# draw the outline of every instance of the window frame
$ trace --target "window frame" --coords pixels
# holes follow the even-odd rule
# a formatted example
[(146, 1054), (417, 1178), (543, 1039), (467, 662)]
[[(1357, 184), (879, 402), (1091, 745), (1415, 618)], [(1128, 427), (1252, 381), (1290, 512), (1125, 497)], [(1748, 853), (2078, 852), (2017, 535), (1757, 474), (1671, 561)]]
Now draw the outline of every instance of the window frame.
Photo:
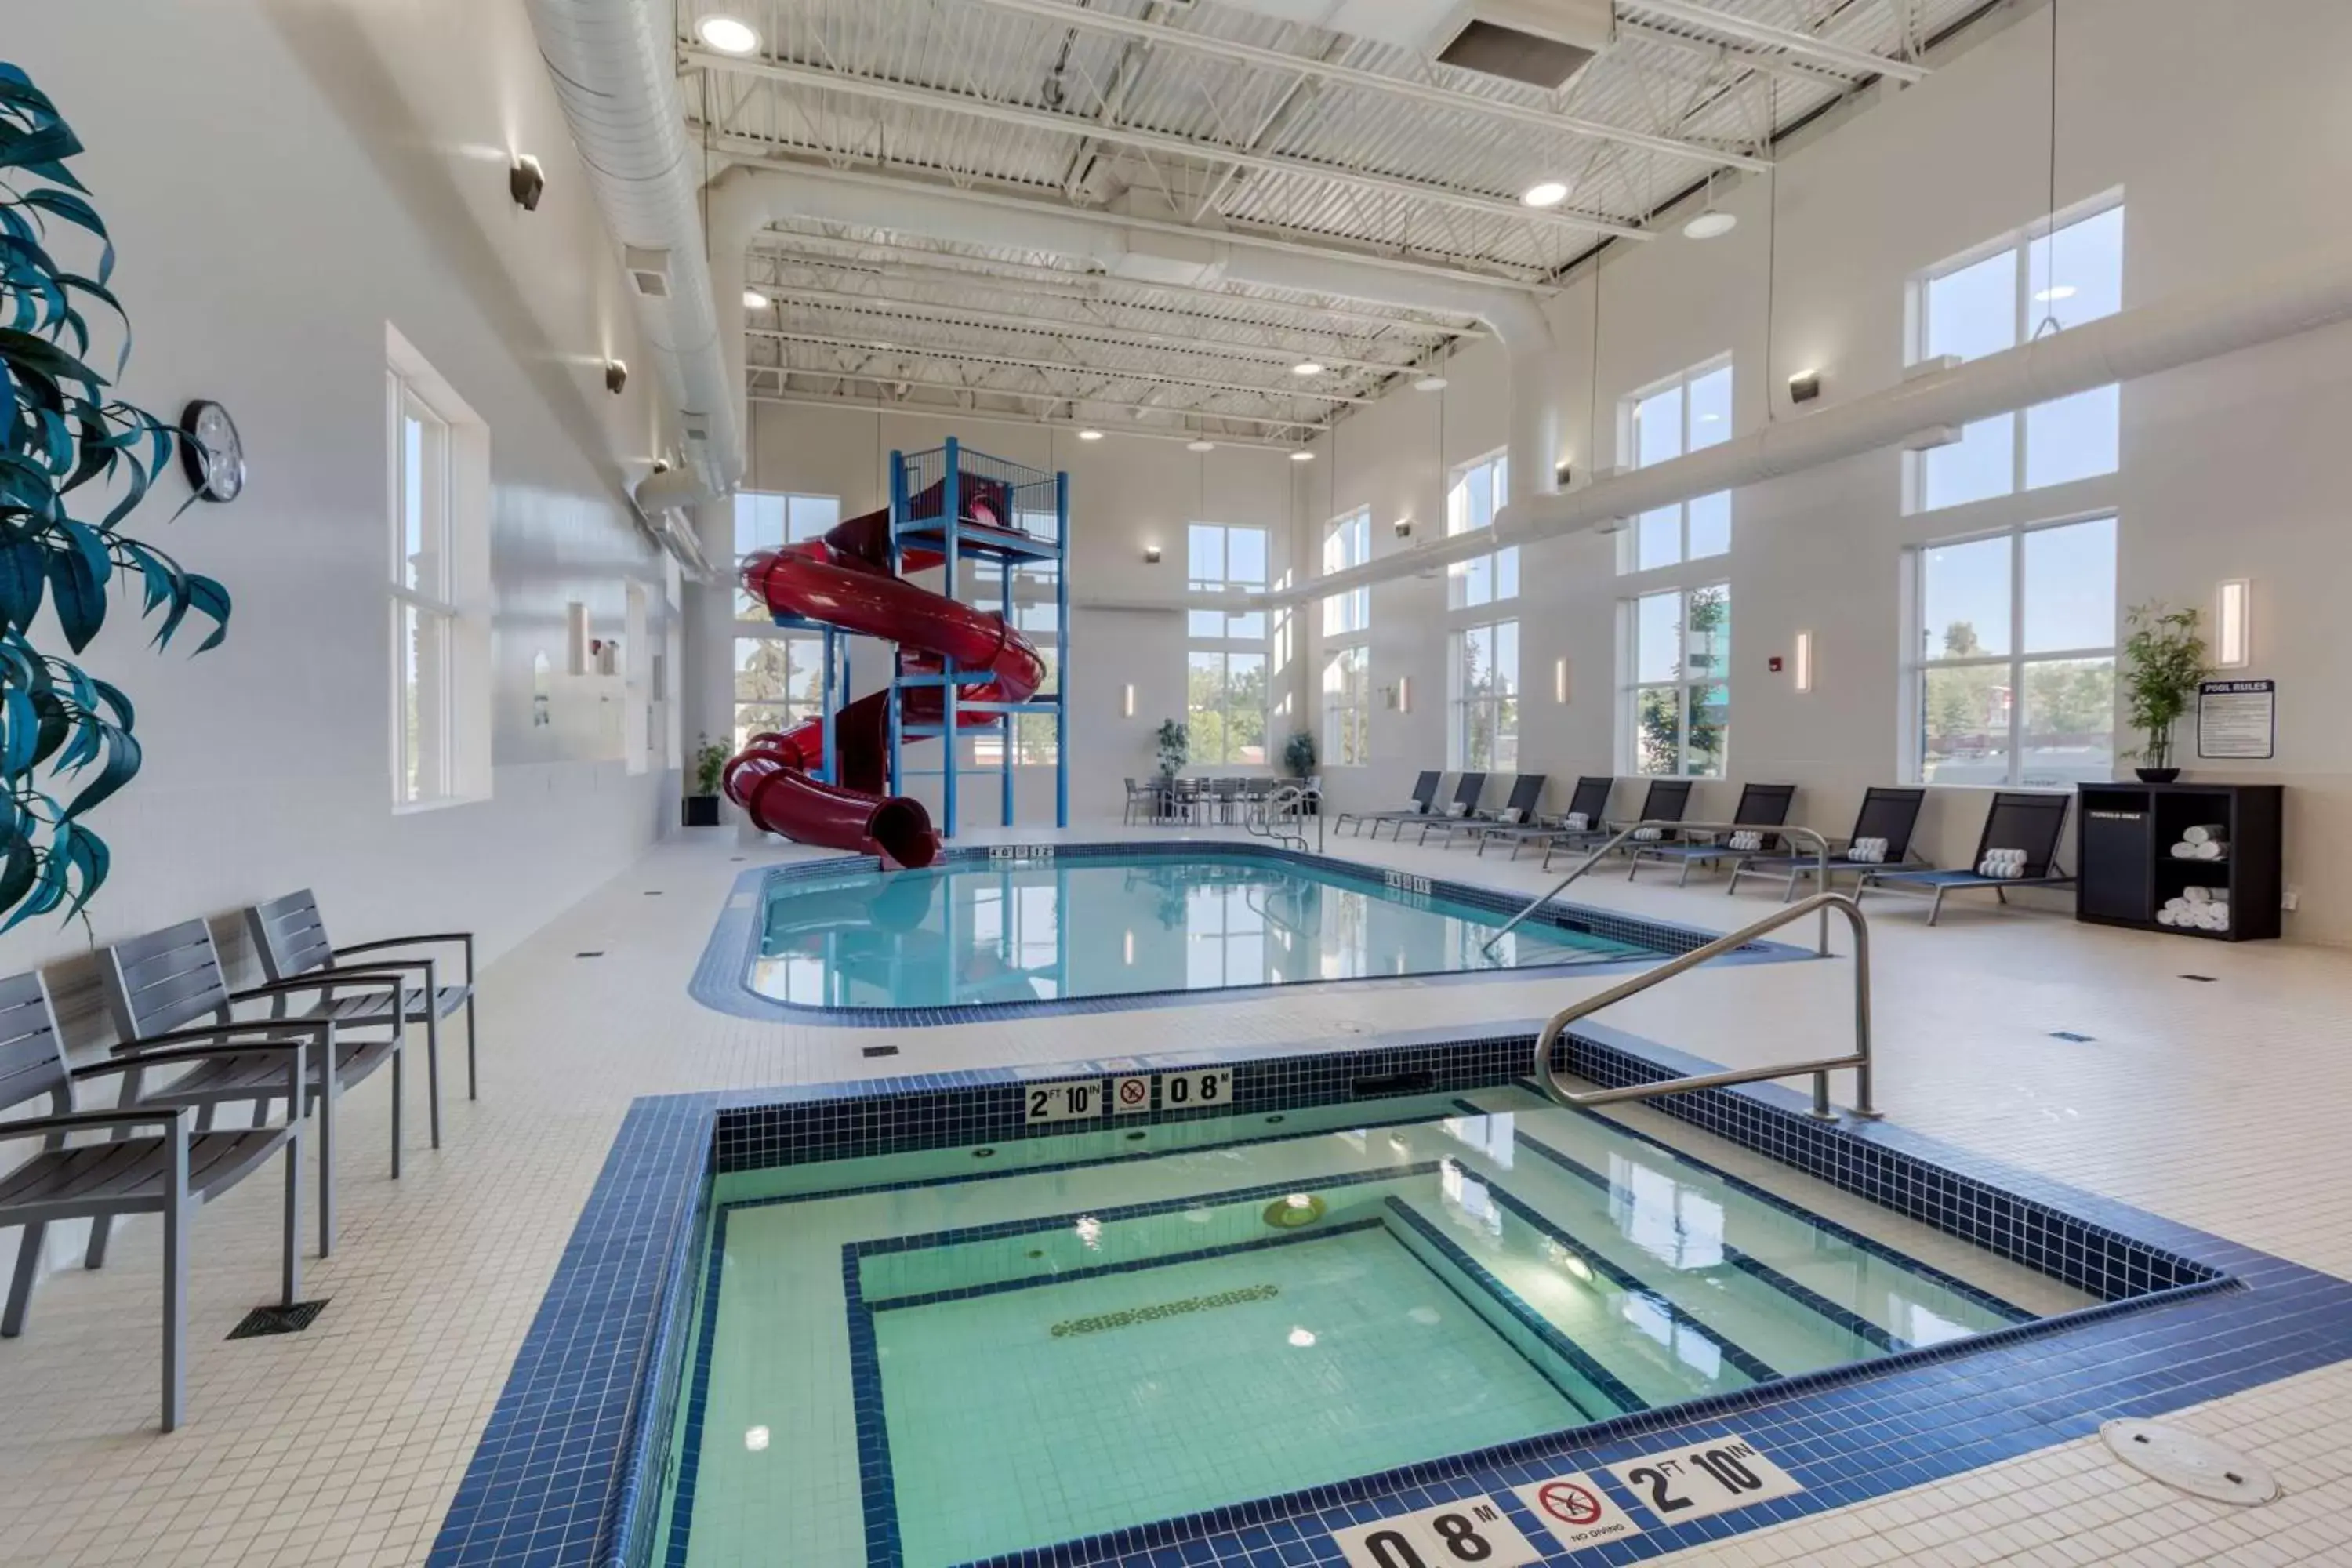
[[(1366, 505), (1326, 522), (1322, 543), (1322, 570), (1327, 574), (1368, 563), (1370, 558), (1370, 508)], [(1370, 632), (1370, 588), (1364, 586), (1324, 596), (1321, 600), (1321, 634), (1328, 644), (1367, 638)]]
[[(1194, 643), (1186, 649), (1186, 723), (1188, 738), (1187, 763), (1217, 767), (1265, 767), (1270, 764), (1272, 700), (1270, 679), (1272, 661), (1270, 650), (1262, 647)], [(1263, 697), (1259, 710), (1261, 758), (1255, 762), (1233, 755), (1231, 717), (1235, 710), (1232, 702), (1233, 677), (1232, 663), (1236, 658), (1258, 659)], [(1213, 710), (1196, 707), (1192, 700), (1191, 679), (1194, 659), (1205, 658), (1219, 660), (1219, 703), (1213, 710), (1224, 721), (1218, 728), (1225, 742), (1222, 756), (1211, 757), (1201, 754), (1199, 728), (1193, 715)]]
[[(1721, 634), (1724, 640), (1713, 657), (1718, 659), (1703, 676), (1690, 670), (1690, 621), (1694, 597), (1704, 593), (1720, 592), (1727, 618), (1733, 603), (1729, 579), (1660, 586), (1620, 601), (1624, 678), (1620, 684), (1621, 762), (1628, 776), (1701, 780), (1730, 777), (1728, 741), (1732, 666), (1729, 626)], [(1643, 601), (1671, 596), (1679, 601), (1675, 621), (1675, 675), (1663, 679), (1642, 679), (1640, 635)], [(1643, 766), (1642, 725), (1644, 693), (1664, 690), (1675, 692), (1676, 721), (1674, 769), (1654, 773)], [(1723, 688), (1724, 731), (1715, 748), (1716, 769), (1706, 772), (1692, 771), (1692, 691), (1713, 685)]]
[[(1326, 649), (1322, 669), (1323, 731), (1319, 765), (1326, 768), (1367, 766), (1370, 762), (1370, 684), (1369, 647), (1360, 641)], [(1350, 659), (1356, 664), (1351, 677), (1344, 668)], [(1341, 671), (1336, 682), (1332, 676), (1335, 670)]]
[[(1668, 393), (1675, 393), (1679, 422), (1677, 451), (1657, 461), (1669, 461), (1732, 439), (1737, 422), (1736, 353), (1727, 350), (1635, 390), (1620, 400), (1618, 413), (1618, 449), (1630, 470), (1653, 466), (1641, 461), (1641, 405)], [(1621, 535), (1618, 569), (1621, 575), (1638, 575), (1716, 561), (1732, 553), (1734, 490), (1724, 490), (1672, 504), (1676, 524), (1676, 552), (1673, 559), (1644, 565), (1641, 560), (1641, 540), (1645, 513), (1633, 516)], [(1693, 385), (1718, 374), (1727, 375), (1725, 428), (1720, 435), (1704, 441), (1694, 441)], [(1691, 553), (1691, 510), (1693, 504), (1721, 500), (1726, 512), (1723, 547), (1700, 556)]]
[[(1237, 587), (1245, 591), (1266, 592), (1273, 574), (1273, 530), (1263, 526), (1194, 520), (1186, 524), (1186, 564), (1188, 594), (1222, 594)], [(1231, 612), (1188, 608), (1186, 628), (1188, 644), (1246, 644), (1264, 647), (1269, 640), (1264, 611)], [(1265, 575), (1254, 580), (1234, 578), (1232, 574), (1232, 537), (1236, 531), (1258, 535)], [(1220, 535), (1220, 575), (1212, 577), (1195, 574), (1192, 550), (1196, 530), (1215, 530)], [(1194, 616), (1220, 615), (1224, 622), (1223, 631), (1213, 635), (1198, 629)], [(1244, 629), (1255, 619), (1256, 629)]]
[[(742, 720), (745, 709), (781, 710), (780, 732), (823, 715), (823, 634), (777, 626), (771, 616), (746, 614), (751, 597), (741, 585), (743, 565), (751, 552), (816, 539), (841, 521), (842, 498), (813, 492), (746, 489), (735, 492), (730, 541), (734, 547), (732, 580), (735, 609), (729, 670), (732, 733), (738, 752), (752, 732), (766, 732), (767, 727), (751, 728)], [(785, 697), (775, 701), (746, 700), (738, 688), (746, 645), (785, 644)], [(746, 549), (741, 533), (745, 507), (769, 500), (783, 502), (782, 536), (774, 542), (753, 540)], [(822, 503), (831, 509), (832, 521), (803, 530), (796, 526), (794, 502)], [(803, 646), (808, 650), (806, 664), (817, 672), (818, 694), (807, 700), (790, 695), (803, 663), (798, 653)]]
[[(1518, 760), (1520, 706), (1524, 698), (1518, 673), (1522, 623), (1517, 616), (1455, 626), (1447, 637), (1447, 758), (1450, 771), (1516, 772)], [(1498, 652), (1490, 654), (1490, 690), (1475, 694), (1468, 688), (1468, 660), (1465, 658), (1468, 641), (1484, 634), (1491, 645), (1498, 645), (1507, 628), (1511, 638), (1513, 657), (1507, 673)], [(1493, 755), (1475, 768), (1469, 758), (1474, 709), (1492, 710), (1488, 731)], [(1507, 727), (1505, 721), (1505, 709), (1510, 710)]]
[[(1906, 369), (1929, 360), (1934, 327), (1932, 303), (1934, 285), (2006, 253), (2014, 255), (2011, 338), (2000, 353), (2033, 340), (2054, 302), (2033, 299), (2038, 251), (2043, 273), (2049, 272), (2051, 252), (2066, 231), (2112, 212), (2122, 213), (2126, 228), (2117, 257), (2116, 314), (2124, 310), (2124, 267), (2128, 252), (2128, 212), (2124, 189), (2116, 187), (1991, 238), (1915, 273), (1906, 288)], [(2054, 399), (2010, 410), (2010, 477), (2006, 489), (1930, 506), (1927, 495), (1929, 469), (1939, 447), (1903, 453), (1902, 507), (1905, 516), (1929, 515), (2018, 497), (2059, 485), (2111, 479), (2121, 470), (2119, 381), (2090, 391), (2116, 390), (2116, 465), (2100, 471), (2030, 486), (2031, 417), (2036, 410), (2066, 399)]]
[[(2027, 667), (2107, 659), (2119, 678), (2122, 659), (2119, 619), (2112, 624), (2113, 636), (2107, 646), (2026, 652), (2026, 540), (2030, 535), (2101, 521), (2110, 522), (2114, 534), (2117, 583), (2116, 609), (2120, 603), (2121, 516), (2118, 508), (2101, 507), (1930, 539), (1907, 546), (1905, 552), (1905, 660), (1899, 674), (1906, 711), (1898, 775), (1906, 784), (1932, 788), (1983, 788), (2072, 793), (2076, 780), (2047, 784), (2025, 782), (2024, 734)], [(2010, 541), (2008, 584), (2009, 653), (1944, 658), (1929, 658), (1926, 644), (1932, 632), (1926, 623), (1927, 564), (1928, 552), (1998, 539)], [(2009, 672), (2006, 770), (2001, 781), (1933, 781), (1927, 774), (1927, 675), (1932, 669), (2004, 668)], [(2115, 742), (2118, 733), (2110, 696), (2109, 773), (2116, 757)]]
[[(1450, 468), (1444, 500), (1445, 538), (1450, 539), (1493, 527), (1493, 520), (1508, 500), (1508, 447), (1497, 447)], [(1521, 596), (1519, 546), (1511, 543), (1466, 560), (1449, 563), (1446, 573), (1447, 613), (1493, 618), (1494, 605), (1516, 604)], [(1480, 524), (1468, 521), (1472, 510), (1466, 487), (1471, 476), (1482, 468), (1489, 469), (1487, 521)], [(1489, 590), (1486, 598), (1472, 599), (1468, 594), (1480, 568)], [(1512, 586), (1507, 595), (1501, 590), (1507, 569)]]

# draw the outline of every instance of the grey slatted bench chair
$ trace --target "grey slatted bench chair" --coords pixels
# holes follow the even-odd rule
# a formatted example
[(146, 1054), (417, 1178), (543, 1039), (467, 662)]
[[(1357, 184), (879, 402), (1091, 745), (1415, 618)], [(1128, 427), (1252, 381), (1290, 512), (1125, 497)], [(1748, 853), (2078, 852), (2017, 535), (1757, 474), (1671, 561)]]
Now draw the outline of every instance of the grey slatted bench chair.
[[(404, 985), (402, 994), (404, 1020), (426, 1026), (432, 1146), (441, 1145), (438, 1058), (439, 1024), (462, 1008), (465, 1014), (468, 1100), (478, 1099), (475, 1015), (474, 935), (470, 932), (424, 933), (387, 938), (338, 947), (331, 942), (312, 889), (304, 889), (247, 909), (245, 920), (266, 975), (273, 983), (325, 979), (329, 971), (353, 977), (385, 971), (424, 974), (423, 985)], [(359, 965), (344, 960), (408, 948), (453, 945), (462, 948), (464, 969), (462, 982), (446, 986), (439, 982), (439, 960), (429, 956), (374, 957)], [(353, 1018), (381, 1023), (390, 1009), (389, 996), (370, 992)]]
[[(163, 1302), (161, 1426), (167, 1433), (179, 1426), (184, 1413), (187, 1253), (192, 1213), (285, 1152), (282, 1305), (292, 1307), (300, 1300), (299, 1119), (218, 1131), (195, 1128), (193, 1105), (141, 1102), (126, 1089), (126, 1102), (111, 1110), (79, 1110), (73, 1089), (78, 1082), (115, 1074), (133, 1079), (152, 1066), (230, 1061), (278, 1082), (290, 1105), (306, 1076), (310, 1046), (301, 1039), (227, 1043), (239, 1030), (202, 1031), (213, 1043), (152, 1050), (139, 1059), (70, 1068), (63, 1051), (46, 985), (37, 973), (0, 979), (0, 1112), (46, 1096), (53, 1108), (49, 1115), (0, 1121), (0, 1141), (41, 1136), (43, 1149), (0, 1176), (0, 1226), (24, 1226), (5, 1310), (0, 1312), (0, 1338), (22, 1334), (47, 1225), (82, 1217), (93, 1221), (88, 1268), (102, 1262), (104, 1227), (116, 1216), (152, 1212), (162, 1215)], [(106, 1142), (71, 1144), (71, 1134), (110, 1132)]]
[[(389, 1062), (392, 1068), (391, 1175), (399, 1178), (403, 1131), (404, 1029), (393, 1016), (387, 1038), (350, 1038), (345, 1030), (386, 1026), (383, 1013), (369, 1016), (370, 1003), (384, 1008), (402, 983), (399, 973), (340, 973), (331, 991), (318, 980), (296, 979), (231, 991), (206, 922), (194, 919), (102, 949), (101, 972), (108, 1005), (121, 1043), (113, 1047), (116, 1058), (137, 1068), (158, 1045), (176, 1044), (206, 1032), (196, 1025), (310, 1039), (317, 1047), (308, 1065), (300, 1113), (319, 1112), (320, 1256), (331, 1255), (335, 1215), (335, 1101)], [(194, 1067), (167, 1084), (150, 1089), (135, 1073), (125, 1079), (124, 1093), (150, 1102), (193, 1105), (205, 1128), (220, 1104), (250, 1104), (257, 1120), (284, 1088), (280, 1079), (238, 1061), (224, 1060)], [(238, 1003), (267, 999), (275, 1005), (268, 1017), (236, 1017)], [(93, 1268), (105, 1251), (104, 1223), (93, 1226)], [(303, 995), (313, 999), (301, 1006), (289, 1004)]]

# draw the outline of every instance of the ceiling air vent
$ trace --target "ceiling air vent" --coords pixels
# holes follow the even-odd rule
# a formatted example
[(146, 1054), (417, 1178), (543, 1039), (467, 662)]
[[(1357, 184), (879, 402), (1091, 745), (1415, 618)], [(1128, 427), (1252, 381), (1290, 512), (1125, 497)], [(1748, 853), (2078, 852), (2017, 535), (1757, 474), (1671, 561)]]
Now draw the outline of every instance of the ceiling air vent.
[(669, 270), (671, 254), (667, 250), (625, 247), (625, 268), (635, 289), (641, 296), (653, 299), (668, 299), (672, 292)]
[(1440, 63), (1547, 89), (1562, 89), (1613, 40), (1613, 14), (1610, 0), (1473, 0), (1456, 9), (1431, 39), (1433, 58)]

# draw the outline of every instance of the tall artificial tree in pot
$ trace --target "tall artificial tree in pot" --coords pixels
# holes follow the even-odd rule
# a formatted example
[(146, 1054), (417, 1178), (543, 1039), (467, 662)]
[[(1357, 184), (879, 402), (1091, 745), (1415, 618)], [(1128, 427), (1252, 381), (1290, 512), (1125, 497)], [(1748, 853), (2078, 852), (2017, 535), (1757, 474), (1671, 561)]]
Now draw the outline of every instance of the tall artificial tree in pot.
[(2169, 783), (2180, 771), (2174, 762), (2173, 729), (2195, 700), (2200, 685), (2211, 673), (2206, 662), (2207, 644), (2199, 634), (2200, 612), (2194, 608), (2173, 609), (2158, 601), (2127, 608), (2125, 682), (2131, 726), (2141, 732), (2145, 743), (2134, 753), (2144, 764), (2136, 770), (2144, 782)]

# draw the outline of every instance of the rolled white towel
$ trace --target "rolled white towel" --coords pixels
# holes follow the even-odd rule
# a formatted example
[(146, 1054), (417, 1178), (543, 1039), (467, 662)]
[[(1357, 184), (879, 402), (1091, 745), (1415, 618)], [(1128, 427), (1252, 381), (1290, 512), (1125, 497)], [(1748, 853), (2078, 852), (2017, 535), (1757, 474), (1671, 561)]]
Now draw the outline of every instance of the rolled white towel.
[(2200, 885), (2190, 885), (2185, 889), (2181, 901), (2191, 904), (2202, 904), (2213, 901), (2212, 889)]
[(2182, 835), (2183, 841), (2193, 845), (2226, 841), (2226, 826), (2222, 825), (2190, 826)]
[(2230, 923), (2226, 907), (2204, 906), (2205, 910), (2200, 922), (2206, 930), (2226, 931)]
[(1526, 814), (1523, 808), (1514, 807), (1505, 807), (1499, 815), (1502, 823), (1515, 825), (1521, 823), (1525, 818)]
[(1733, 851), (1755, 851), (1760, 849), (1762, 842), (1762, 835), (1756, 832), (1740, 831), (1730, 834), (1727, 847)]
[(2175, 927), (2180, 924), (2184, 916), (2168, 907), (2157, 911), (2156, 920), (2160, 926)]
[(2185, 859), (2197, 858), (2197, 847), (2184, 841), (2176, 843), (2170, 847), (2170, 853), (2173, 858)]
[(1655, 842), (1663, 838), (1663, 830), (1656, 827), (1642, 827), (1634, 830), (1633, 837), (1633, 840), (1639, 842)]
[(2175, 897), (2166, 900), (2162, 910), (2175, 914), (2187, 913), (2192, 907), (2192, 900), (2182, 897)]
[(1586, 831), (1589, 827), (1588, 814), (1572, 812), (1566, 815), (1562, 826), (1566, 830), (1575, 832)]
[(1462, 818), (1468, 815), (1470, 808), (1466, 803), (1456, 801), (1447, 805), (1444, 814), (1447, 818)]
[(2218, 841), (2208, 840), (2193, 846), (2192, 858), (2201, 860), (2218, 860), (2223, 858), (2225, 846)]

